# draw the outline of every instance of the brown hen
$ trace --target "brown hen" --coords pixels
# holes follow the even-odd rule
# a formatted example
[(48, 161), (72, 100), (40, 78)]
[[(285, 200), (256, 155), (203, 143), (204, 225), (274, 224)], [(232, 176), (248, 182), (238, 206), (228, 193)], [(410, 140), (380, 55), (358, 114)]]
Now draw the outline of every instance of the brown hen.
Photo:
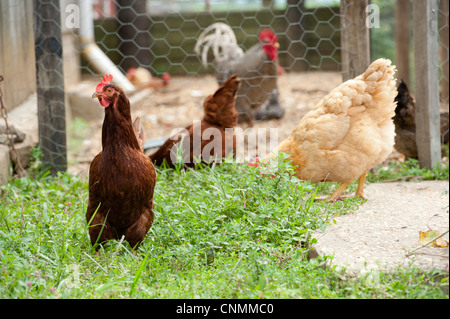
[(135, 255), (137, 247), (143, 240), (154, 220), (153, 206), (153, 195), (157, 177), (155, 169), (151, 161), (142, 151), (141, 131), (139, 119), (132, 124), (129, 100), (121, 88), (110, 83), (112, 76), (105, 76), (97, 86), (96, 91), (92, 96), (98, 98), (100, 103), (105, 109), (105, 115), (102, 130), (102, 150), (92, 161), (89, 172), (89, 196), (86, 217), (89, 228), (89, 233), (92, 245), (98, 250), (100, 244), (107, 240), (124, 238), (131, 246)]
[[(395, 99), (398, 103), (395, 112), (394, 120), (396, 136), (395, 137), (395, 144), (394, 146), (396, 150), (404, 155), (406, 159), (411, 158), (418, 159), (418, 151), (416, 141), (416, 137), (415, 108), (416, 110), (415, 100), (411, 94), (405, 82), (402, 79), (397, 89), (398, 90), (398, 94)], [(445, 145), (449, 145), (449, 112), (440, 111), (440, 118), (441, 146)], [(445, 153), (444, 148), (441, 148), (441, 153), (444, 157)]]
[(236, 150), (236, 140), (233, 129), (237, 122), (237, 112), (235, 108), (235, 99), (236, 93), (240, 86), (240, 82), (236, 75), (232, 75), (220, 86), (214, 94), (207, 97), (204, 102), (204, 116), (202, 120), (186, 127), (182, 132), (175, 135), (170, 138), (154, 153), (150, 155), (152, 162), (156, 165), (160, 166), (165, 161), (169, 167), (175, 167), (174, 163), (177, 163), (177, 154), (180, 155), (182, 160), (187, 167), (194, 167), (198, 163), (209, 163), (215, 161), (219, 161), (223, 158), (228, 156), (232, 151), (235, 156)]

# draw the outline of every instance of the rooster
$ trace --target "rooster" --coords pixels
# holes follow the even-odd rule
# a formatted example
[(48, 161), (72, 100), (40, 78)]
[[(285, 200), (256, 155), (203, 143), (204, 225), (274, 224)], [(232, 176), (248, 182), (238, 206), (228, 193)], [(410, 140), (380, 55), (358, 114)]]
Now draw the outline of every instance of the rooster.
[[(235, 96), (240, 86), (240, 82), (236, 75), (232, 75), (218, 88), (214, 94), (207, 97), (204, 102), (204, 116), (202, 120), (186, 127), (184, 133), (176, 135), (165, 141), (163, 145), (154, 153), (149, 156), (155, 165), (159, 166), (166, 160), (168, 167), (174, 167), (174, 161), (177, 151), (179, 145), (183, 151), (182, 156), (185, 166), (193, 168), (202, 155), (210, 158), (202, 158), (203, 161), (210, 162), (212, 158), (225, 157), (232, 152), (236, 155), (236, 139), (233, 128), (237, 123), (237, 112), (235, 108)], [(210, 132), (214, 136), (210, 141)], [(205, 150), (209, 150), (208, 154), (203, 154)], [(196, 149), (196, 141), (199, 141), (198, 145)]]
[[(154, 166), (148, 157), (142, 152), (144, 135), (138, 118), (133, 124), (131, 120), (130, 103), (122, 88), (110, 83), (112, 75), (105, 75), (97, 86), (92, 98), (98, 98), (99, 102), (105, 109), (105, 115), (102, 128), (102, 150), (92, 161), (89, 172), (89, 196), (86, 217), (89, 228), (89, 233), (92, 245), (100, 244), (109, 239), (119, 239), (123, 236), (130, 244), (135, 255), (138, 246), (143, 240), (154, 220), (153, 206), (153, 197), (157, 175)], [(95, 246), (97, 251), (99, 246)]]
[(164, 72), (161, 78), (156, 78), (151, 75), (150, 71), (142, 67), (135, 68), (133, 67), (128, 69), (126, 76), (129, 81), (135, 86), (139, 89), (146, 88), (152, 88), (156, 90), (160, 88), (165, 88), (169, 85), (171, 78), (170, 73)]
[(305, 115), (289, 137), (283, 141), (279, 145), (266, 159), (277, 156), (277, 153), (284, 153), (289, 155), (288, 159), (296, 166), (295, 175), (302, 180), (308, 180), (314, 183), (326, 181), (342, 183), (337, 190), (326, 200), (331, 203), (339, 199), (349, 183), (358, 178), (358, 185), (355, 196), (364, 198), (363, 190), (367, 171), (387, 158), (393, 149), (395, 132), (392, 118), (394, 114), (396, 104), (394, 100), (397, 93), (396, 82), (393, 76), (395, 69), (390, 60), (384, 59), (378, 59), (371, 64), (364, 73), (343, 83), (334, 89), (319, 102), (316, 107)]
[[(195, 46), (194, 50), (202, 59), (205, 68), (207, 64), (208, 51), (212, 47), (216, 70), (216, 77), (220, 86), (231, 74), (236, 74), (241, 80), (241, 86), (237, 94), (236, 101), (236, 108), (239, 113), (239, 122), (247, 122), (251, 124), (254, 120), (266, 120), (272, 118), (280, 118), (284, 115), (284, 111), (281, 107), (278, 99), (277, 80), (279, 69), (277, 63), (279, 46), (277, 36), (269, 29), (264, 29), (258, 34), (259, 42), (245, 52), (237, 45), (236, 38), (231, 28), (227, 25), (223, 23), (214, 23), (205, 29), (200, 35)], [(266, 104), (270, 110), (262, 109)]]

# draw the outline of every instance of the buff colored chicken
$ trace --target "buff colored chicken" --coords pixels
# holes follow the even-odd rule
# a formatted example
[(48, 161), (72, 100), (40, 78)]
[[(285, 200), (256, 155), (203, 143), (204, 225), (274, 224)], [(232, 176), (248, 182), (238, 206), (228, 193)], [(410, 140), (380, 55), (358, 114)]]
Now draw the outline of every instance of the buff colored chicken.
[(378, 59), (372, 63), (364, 73), (351, 80), (346, 81), (336, 88), (323, 98), (314, 109), (305, 115), (289, 137), (280, 143), (278, 147), (265, 158), (275, 157), (277, 153), (283, 152), (290, 155), (288, 159), (297, 167), (295, 174), (300, 180), (309, 180), (314, 183), (325, 181), (342, 183), (326, 201), (333, 202), (341, 198), (341, 194), (352, 181), (359, 177), (358, 185), (355, 195), (364, 199), (363, 189), (367, 171), (387, 158), (393, 149), (395, 132), (392, 118), (396, 105), (394, 101), (397, 94), (396, 82), (393, 76), (395, 72), (395, 66), (388, 59)]
[(126, 76), (129, 81), (135, 86), (139, 89), (148, 88), (153, 88), (155, 91), (161, 88), (165, 88), (169, 86), (171, 78), (170, 74), (166, 72), (162, 74), (162, 78), (153, 77), (151, 73), (146, 69), (142, 67), (135, 68), (131, 67), (133, 68), (128, 69)]

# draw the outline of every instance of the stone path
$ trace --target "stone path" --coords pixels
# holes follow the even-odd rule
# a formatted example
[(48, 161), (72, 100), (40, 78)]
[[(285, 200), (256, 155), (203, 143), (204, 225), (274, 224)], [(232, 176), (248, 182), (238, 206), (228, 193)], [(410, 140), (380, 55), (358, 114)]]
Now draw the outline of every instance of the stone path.
[[(336, 218), (336, 225), (328, 226), (323, 233), (319, 231), (312, 236), (318, 240), (313, 248), (318, 255), (333, 255), (332, 264), (340, 267), (344, 267), (351, 272), (365, 272), (374, 269), (384, 270), (394, 268), (400, 265), (407, 267), (411, 264), (424, 270), (439, 269), (448, 269), (449, 257), (449, 248), (427, 247), (418, 250), (412, 256), (406, 257), (407, 253), (421, 246), (419, 242), (419, 231), (439, 230), (441, 234), (449, 229), (449, 181), (423, 181), (415, 182), (377, 183), (365, 186), (365, 195), (368, 200), (355, 212), (347, 215)], [(443, 238), (448, 242), (449, 238), (448, 232)]]

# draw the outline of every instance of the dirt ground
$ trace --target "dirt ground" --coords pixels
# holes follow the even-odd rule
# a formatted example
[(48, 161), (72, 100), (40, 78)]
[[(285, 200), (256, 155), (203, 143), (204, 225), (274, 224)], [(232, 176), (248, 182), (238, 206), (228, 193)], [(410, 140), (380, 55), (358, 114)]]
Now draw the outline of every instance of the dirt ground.
[[(185, 127), (195, 120), (200, 120), (203, 115), (203, 101), (208, 95), (213, 94), (218, 87), (214, 75), (205, 75), (207, 76), (173, 77), (169, 87), (158, 91), (147, 89), (134, 93), (129, 96), (132, 103), (132, 118), (139, 116), (146, 133), (147, 140), (163, 137), (168, 137), (173, 129)], [(279, 120), (274, 120), (255, 122), (254, 128), (278, 128), (278, 140), (280, 141), (289, 136), (293, 129), (307, 112), (312, 109), (321, 98), (342, 82), (341, 74), (332, 72), (309, 72), (307, 73), (285, 73), (279, 79), (279, 96), (281, 105), (286, 111), (284, 117)], [(90, 125), (90, 130), (83, 142), (82, 148), (75, 153), (69, 149), (69, 162), (74, 164), (69, 164), (69, 171), (77, 174), (86, 175), (90, 161), (101, 149), (101, 127), (104, 117), (100, 117), (88, 121)], [(248, 126), (244, 125), (240, 126), (245, 130)], [(93, 82), (92, 88), (97, 84)]]

